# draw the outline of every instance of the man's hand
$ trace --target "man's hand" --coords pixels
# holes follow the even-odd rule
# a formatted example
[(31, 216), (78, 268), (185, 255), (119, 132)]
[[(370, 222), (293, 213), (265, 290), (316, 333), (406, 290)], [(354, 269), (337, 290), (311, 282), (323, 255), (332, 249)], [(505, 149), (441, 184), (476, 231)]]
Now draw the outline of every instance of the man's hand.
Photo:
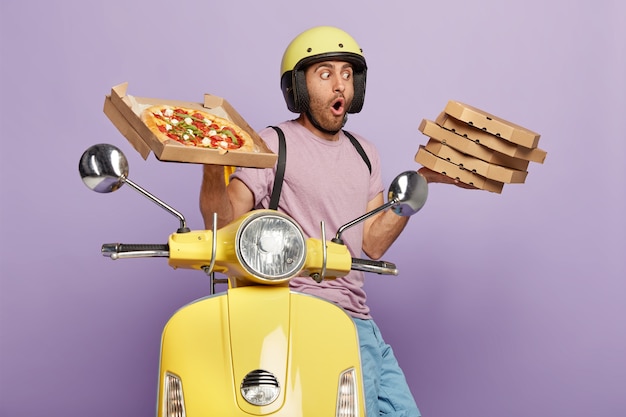
[(479, 189), (472, 185), (466, 184), (462, 182), (457, 179), (454, 179), (425, 167), (422, 167), (417, 171), (425, 177), (428, 183), (435, 183), (452, 184), (465, 189)]
[(203, 217), (206, 229), (211, 229), (213, 226), (213, 213), (218, 213), (218, 227), (221, 227), (233, 219), (232, 206), (229, 199), (225, 178), (225, 170), (224, 166), (206, 164), (208, 165), (203, 165), (203, 174), (200, 195), (200, 210)]

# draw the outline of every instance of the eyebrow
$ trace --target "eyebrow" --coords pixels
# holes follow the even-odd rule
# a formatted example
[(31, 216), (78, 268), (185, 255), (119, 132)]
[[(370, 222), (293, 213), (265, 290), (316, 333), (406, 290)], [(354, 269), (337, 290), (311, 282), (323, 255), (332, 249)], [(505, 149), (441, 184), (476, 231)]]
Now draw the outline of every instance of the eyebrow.
[[(315, 68), (316, 72), (319, 68), (334, 68), (334, 65), (327, 61), (325, 61), (318, 63), (318, 64)], [(352, 68), (352, 64), (346, 62), (342, 65), (341, 69)]]

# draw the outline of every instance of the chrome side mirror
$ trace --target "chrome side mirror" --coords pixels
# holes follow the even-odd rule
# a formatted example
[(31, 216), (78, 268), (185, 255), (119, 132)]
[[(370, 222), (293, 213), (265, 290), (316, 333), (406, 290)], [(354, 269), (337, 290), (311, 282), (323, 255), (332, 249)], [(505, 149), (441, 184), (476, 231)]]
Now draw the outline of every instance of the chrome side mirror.
[(398, 175), (394, 180), (389, 188), (388, 197), (389, 202), (396, 202), (392, 205), (395, 213), (402, 216), (410, 216), (418, 212), (425, 205), (428, 195), (428, 184), (424, 176), (415, 171), (407, 171)]
[(114, 146), (109, 144), (98, 144), (90, 147), (84, 152), (79, 161), (79, 173), (85, 185), (92, 190), (101, 193), (109, 193), (117, 190), (125, 183), (169, 212), (179, 219), (180, 223), (179, 232), (188, 232), (189, 230), (183, 215), (138, 185), (131, 181), (128, 177), (129, 168), (127, 159), (121, 150)]
[(124, 154), (119, 149), (112, 145), (108, 144), (98, 144), (92, 146), (85, 151), (79, 161), (79, 173), (85, 185), (92, 190), (101, 193), (110, 193), (120, 188), (124, 183), (128, 176), (129, 169), (127, 160)]
[(386, 209), (392, 207), (395, 213), (401, 216), (410, 216), (418, 212), (424, 205), (427, 199), (428, 193), (428, 185), (427, 181), (423, 175), (415, 171), (405, 171), (397, 176), (392, 182), (389, 188), (388, 195), (388, 202), (381, 206), (346, 224), (340, 227), (336, 235), (332, 240), (333, 242), (343, 244), (341, 236), (345, 230)]

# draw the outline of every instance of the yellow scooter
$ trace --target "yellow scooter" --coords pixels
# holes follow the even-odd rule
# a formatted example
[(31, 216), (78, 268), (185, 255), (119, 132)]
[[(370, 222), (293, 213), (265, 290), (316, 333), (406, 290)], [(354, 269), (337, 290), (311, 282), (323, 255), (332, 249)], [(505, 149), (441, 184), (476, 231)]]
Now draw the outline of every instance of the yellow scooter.
[[(181, 214), (130, 180), (127, 161), (120, 149), (108, 144), (98, 144), (86, 150), (79, 161), (79, 172), (85, 184), (94, 191), (108, 193), (127, 184), (177, 217), (181, 223), (176, 233), (171, 234), (167, 244), (103, 244), (102, 255), (115, 259), (142, 257), (167, 257), (170, 267), (204, 270), (211, 279), (211, 294), (183, 307), (169, 319), (162, 334), (157, 415), (164, 417), (206, 416), (347, 417), (365, 416), (358, 336), (354, 322), (342, 308), (320, 298), (291, 291), (287, 283), (294, 276), (309, 276), (318, 282), (346, 275), (352, 269), (383, 274), (397, 275), (396, 266), (387, 262), (353, 258), (340, 238), (343, 231), (382, 210), (392, 208), (402, 215), (413, 215), (426, 201), (428, 188), (425, 179), (412, 170), (397, 176), (389, 190), (389, 203), (341, 227), (334, 238), (327, 242), (322, 222), (320, 239), (306, 237), (298, 224), (285, 214), (272, 210), (254, 210), (220, 229), (191, 231)], [(227, 276), (228, 290), (215, 294), (216, 273)]]

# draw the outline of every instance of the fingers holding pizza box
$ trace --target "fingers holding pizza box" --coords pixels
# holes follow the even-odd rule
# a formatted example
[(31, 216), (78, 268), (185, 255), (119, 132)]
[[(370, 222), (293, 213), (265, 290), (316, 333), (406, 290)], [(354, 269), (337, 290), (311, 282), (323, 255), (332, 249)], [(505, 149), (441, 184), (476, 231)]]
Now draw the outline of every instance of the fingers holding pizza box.
[(453, 178), (449, 176), (445, 173), (441, 173), (434, 170), (425, 166), (421, 167), (423, 168), (418, 169), (418, 172), (425, 177), (428, 183), (435, 183), (452, 184), (457, 186), (461, 188), (470, 189), (479, 189), (473, 185), (466, 184), (462, 182), (457, 178)]

